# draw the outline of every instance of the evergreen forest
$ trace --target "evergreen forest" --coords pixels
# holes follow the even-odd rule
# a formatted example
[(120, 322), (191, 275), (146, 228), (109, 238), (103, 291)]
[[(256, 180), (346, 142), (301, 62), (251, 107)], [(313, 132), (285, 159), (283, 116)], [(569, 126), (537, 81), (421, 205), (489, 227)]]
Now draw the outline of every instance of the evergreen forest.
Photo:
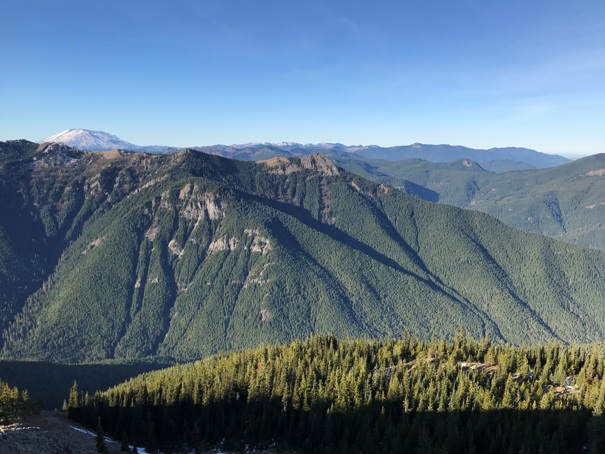
[(0, 381), (0, 425), (6, 425), (17, 421), (26, 416), (38, 413), (40, 410), (40, 406), (36, 401), (30, 400), (28, 392), (25, 390), (21, 390), (16, 387), (12, 387), (7, 383), (1, 380)]
[(313, 336), (306, 340), (213, 356), (200, 361), (144, 374), (93, 396), (79, 392), (76, 383), (69, 394), (68, 404), (70, 417), (93, 428), (101, 422), (104, 431), (119, 439), (126, 439), (152, 451), (174, 452), (220, 446), (226, 449), (270, 446), (303, 452), (350, 453), (578, 453), (582, 452), (599, 453), (605, 449), (605, 360), (603, 344), (565, 346), (555, 342), (534, 347), (517, 347), (491, 342), (488, 338), (473, 340), (460, 330), (451, 342), (435, 339), (424, 341), (409, 335), (396, 340), (338, 340), (332, 335)]
[(391, 185), (406, 193), (422, 199), (485, 212), (514, 227), (593, 248), (605, 250), (605, 232), (603, 220), (605, 189), (604, 180), (605, 154), (598, 154), (546, 169), (529, 169), (499, 173), (491, 172), (485, 164), (463, 159), (445, 163), (430, 162), (420, 159), (409, 159), (401, 161), (371, 160), (361, 160), (349, 157), (338, 157), (336, 163), (349, 171), (379, 183)]

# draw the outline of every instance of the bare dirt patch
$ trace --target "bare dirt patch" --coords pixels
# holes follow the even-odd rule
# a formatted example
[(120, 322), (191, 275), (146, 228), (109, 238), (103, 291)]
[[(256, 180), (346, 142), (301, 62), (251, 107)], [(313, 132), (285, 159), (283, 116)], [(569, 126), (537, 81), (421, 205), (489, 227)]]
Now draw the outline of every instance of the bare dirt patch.
[[(0, 426), (0, 454), (96, 454), (96, 433), (68, 419), (64, 412), (42, 411), (40, 415), (29, 417), (18, 423), (7, 426)], [(106, 444), (109, 454), (120, 454), (120, 442), (106, 438)], [(217, 448), (201, 451), (202, 454), (236, 454), (232, 452)], [(259, 454), (277, 454), (274, 450), (257, 449), (250, 451)], [(139, 448), (139, 452), (144, 452), (143, 448)], [(287, 452), (291, 454), (295, 454), (292, 450)]]
[[(68, 419), (64, 413), (46, 411), (42, 411), (40, 415), (27, 418), (22, 422), (8, 426), (0, 426), (0, 454), (53, 454), (64, 453), (93, 454), (97, 453), (95, 436), (87, 433), (85, 429), (76, 423)], [(119, 452), (119, 443), (108, 443), (108, 451), (113, 454)]]

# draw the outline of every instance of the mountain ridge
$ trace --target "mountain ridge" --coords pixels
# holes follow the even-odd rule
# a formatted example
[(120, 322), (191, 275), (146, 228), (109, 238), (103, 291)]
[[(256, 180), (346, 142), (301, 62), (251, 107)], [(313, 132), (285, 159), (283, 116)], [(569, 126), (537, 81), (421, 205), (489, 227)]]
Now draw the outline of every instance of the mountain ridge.
[[(488, 170), (501, 171), (515, 169), (552, 167), (570, 161), (559, 155), (550, 155), (526, 148), (516, 147), (477, 149), (456, 145), (431, 145), (416, 143), (405, 146), (382, 147), (375, 145), (345, 145), (338, 143), (303, 144), (294, 142), (281, 142), (277, 143), (261, 142), (244, 144), (199, 146), (187, 147), (207, 153), (240, 160), (255, 160), (266, 159), (277, 156), (287, 156), (298, 157), (319, 152), (337, 157), (355, 156), (364, 159), (376, 159), (399, 160), (409, 158), (420, 158), (434, 162), (446, 162), (462, 159), (471, 159), (484, 165)], [(93, 131), (81, 129), (70, 129), (46, 138), (41, 142), (62, 142), (69, 146), (90, 151), (105, 151), (118, 149), (156, 153), (174, 153), (185, 148), (166, 146), (140, 146), (124, 141), (113, 135), (100, 131)]]
[(603, 250), (605, 246), (605, 229), (602, 222), (605, 196), (605, 153), (579, 159), (556, 167), (541, 169), (528, 169), (500, 174), (486, 171), (478, 164), (474, 166), (463, 166), (461, 161), (449, 163), (436, 163), (415, 159), (396, 161), (375, 160), (359, 161), (352, 158), (336, 158), (337, 165), (379, 183), (392, 185), (409, 194), (434, 202), (445, 203), (462, 208), (483, 211), (514, 227), (547, 235), (551, 237)]
[(271, 164), (230, 160), (189, 149), (170, 156), (139, 153), (91, 153), (59, 145), (44, 145), (30, 158), (4, 161), (0, 168), (0, 259), (0, 295), (4, 295), (2, 318), (2, 357), (75, 362), (160, 357), (188, 360), (217, 352), (306, 337), (312, 333), (332, 333), (340, 337), (394, 337), (407, 330), (425, 339), (433, 335), (450, 338), (462, 325), (470, 335), (522, 344), (555, 339), (567, 342), (605, 339), (603, 308), (605, 254), (509, 228), (486, 214), (425, 202), (385, 185), (378, 185), (337, 167), (323, 155), (276, 159)]

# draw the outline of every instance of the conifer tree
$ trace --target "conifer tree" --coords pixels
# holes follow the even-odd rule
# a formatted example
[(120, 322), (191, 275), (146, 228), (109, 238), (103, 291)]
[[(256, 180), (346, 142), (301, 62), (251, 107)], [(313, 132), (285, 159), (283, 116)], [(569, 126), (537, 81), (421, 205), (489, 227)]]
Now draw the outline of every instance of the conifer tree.
[(97, 419), (96, 436), (96, 449), (98, 453), (107, 454), (107, 449), (105, 441), (105, 437), (103, 431), (101, 422), (101, 418), (100, 415)]
[(127, 436), (127, 433), (124, 431), (122, 434), (120, 450), (122, 452), (130, 452), (130, 449)]
[(70, 389), (68, 404), (69, 409), (70, 408), (79, 408), (80, 406), (80, 397), (79, 395), (77, 382), (75, 379), (72, 386)]

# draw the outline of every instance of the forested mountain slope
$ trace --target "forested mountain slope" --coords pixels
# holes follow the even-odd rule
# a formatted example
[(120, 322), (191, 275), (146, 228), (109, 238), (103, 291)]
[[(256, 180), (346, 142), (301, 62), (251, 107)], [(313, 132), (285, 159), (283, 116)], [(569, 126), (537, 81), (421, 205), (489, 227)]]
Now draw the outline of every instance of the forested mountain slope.
[(120, 152), (88, 153), (57, 145), (42, 145), (31, 158), (10, 159), (0, 168), (1, 231), (0, 293), (3, 297), (3, 356), (76, 362), (115, 358), (169, 357), (184, 360), (199, 358), (210, 353), (305, 337), (314, 332), (330, 332), (340, 337), (393, 337), (407, 330), (426, 338), (433, 334), (449, 337), (461, 326), (476, 338), (488, 333), (494, 338), (520, 344), (555, 339), (567, 342), (605, 339), (605, 254), (517, 231), (482, 213), (428, 203), (344, 171), (320, 155), (255, 163), (234, 161), (189, 150), (170, 156)]
[(496, 174), (487, 171), (478, 163), (468, 160), (462, 160), (449, 163), (432, 163), (417, 159), (394, 162), (376, 160), (370, 161), (361, 161), (349, 159), (337, 159), (338, 164), (350, 171), (380, 183), (392, 185), (407, 193), (427, 200), (485, 212), (514, 227), (543, 234), (559, 239), (605, 250), (605, 154), (598, 154), (553, 168), (519, 171)]
[(488, 340), (472, 341), (458, 334), (452, 343), (435, 340), (423, 343), (407, 335), (397, 340), (377, 341), (359, 340), (338, 342), (333, 336), (317, 336), (285, 346), (264, 346), (251, 351), (235, 352), (142, 375), (94, 396), (85, 397), (72, 388), (69, 400), (71, 417), (93, 428), (100, 417), (104, 430), (116, 437), (125, 437), (152, 450), (159, 444), (164, 452), (188, 452), (208, 446), (226, 449), (273, 446), (315, 453), (358, 453), (445, 452), (454, 454), (524, 452), (600, 453), (605, 449), (603, 412), (605, 408), (603, 344), (563, 347), (556, 343), (528, 348), (492, 344)]

